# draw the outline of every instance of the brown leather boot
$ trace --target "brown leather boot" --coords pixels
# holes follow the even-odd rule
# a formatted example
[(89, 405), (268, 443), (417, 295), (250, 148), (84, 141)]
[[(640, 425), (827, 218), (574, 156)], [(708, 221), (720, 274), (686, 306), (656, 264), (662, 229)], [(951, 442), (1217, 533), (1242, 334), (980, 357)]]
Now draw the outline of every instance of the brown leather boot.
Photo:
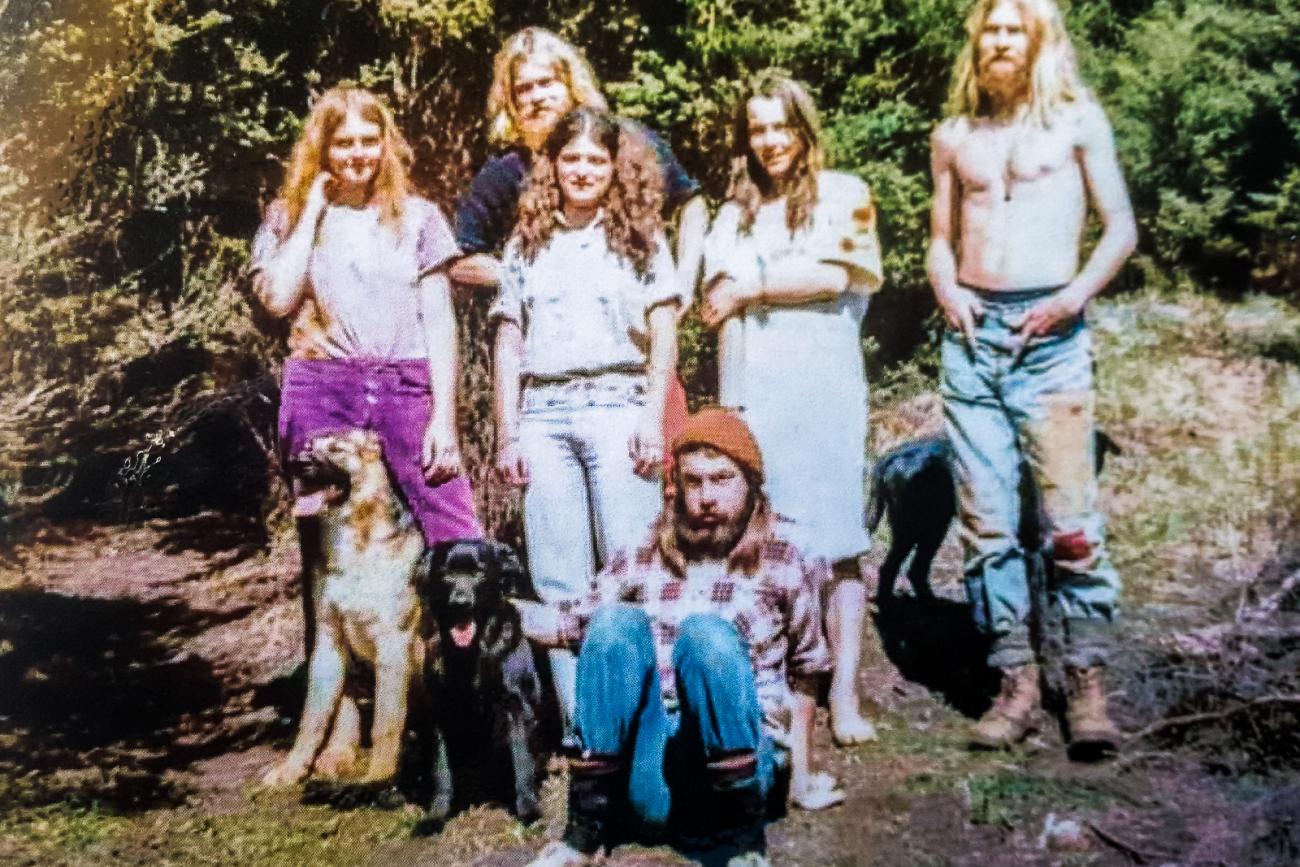
[(982, 749), (1005, 749), (1021, 741), (1036, 728), (1035, 720), (1040, 702), (1039, 671), (1037, 664), (1031, 663), (1004, 670), (1000, 692), (992, 706), (971, 729), (969, 739), (971, 747)]
[(1067, 669), (1067, 697), (1066, 720), (1070, 737), (1068, 753), (1073, 760), (1094, 760), (1115, 752), (1123, 739), (1123, 735), (1109, 716), (1101, 666)]

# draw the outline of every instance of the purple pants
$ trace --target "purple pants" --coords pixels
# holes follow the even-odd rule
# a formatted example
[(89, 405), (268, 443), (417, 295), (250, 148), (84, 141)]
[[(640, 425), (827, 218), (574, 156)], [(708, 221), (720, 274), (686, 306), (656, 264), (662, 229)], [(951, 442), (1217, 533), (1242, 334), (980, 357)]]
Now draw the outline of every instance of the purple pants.
[(368, 429), (377, 433), (381, 439), (385, 460), (430, 545), (452, 539), (482, 538), (484, 534), (475, 512), (469, 479), (462, 475), (435, 487), (425, 481), (421, 464), (421, 444), (432, 410), (428, 364), (423, 360), (378, 361), (357, 359), (288, 359), (284, 366), (278, 429), (281, 453), (286, 459), (301, 450), (315, 434), (350, 428)]

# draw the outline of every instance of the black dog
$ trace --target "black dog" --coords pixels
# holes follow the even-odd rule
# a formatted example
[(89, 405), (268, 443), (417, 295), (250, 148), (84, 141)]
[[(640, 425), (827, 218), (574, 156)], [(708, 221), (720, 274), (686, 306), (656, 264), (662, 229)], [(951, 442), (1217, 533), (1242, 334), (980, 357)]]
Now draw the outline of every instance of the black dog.
[[(891, 529), (892, 541), (879, 573), (878, 601), (885, 605), (892, 599), (897, 576), (908, 554), (915, 551), (907, 576), (918, 598), (927, 601), (934, 598), (929, 579), (931, 565), (955, 515), (957, 507), (953, 449), (948, 437), (939, 435), (905, 443), (880, 457), (872, 471), (871, 507), (867, 523), (869, 532), (874, 533), (882, 517), (887, 516)], [(1019, 538), (1022, 549), (1028, 552), (1041, 552), (1044, 545), (1044, 522), (1037, 491), (1028, 467), (1022, 462), (1020, 495), (1021, 515)], [(1118, 454), (1121, 450), (1105, 432), (1095, 431), (1096, 472), (1100, 473), (1107, 453)]]
[(421, 598), (437, 623), (437, 636), (430, 639), (426, 656), (426, 679), (433, 718), (433, 796), (429, 810), (415, 831), (423, 835), (439, 830), (454, 807), (480, 800), (498, 800), (512, 803), (517, 817), (529, 823), (542, 815), (538, 800), (538, 768), (534, 746), (541, 686), (528, 642), (523, 639), (518, 612), (505, 597), (524, 594), (525, 577), (516, 555), (508, 546), (490, 541), (459, 541), (439, 544), (426, 554)]

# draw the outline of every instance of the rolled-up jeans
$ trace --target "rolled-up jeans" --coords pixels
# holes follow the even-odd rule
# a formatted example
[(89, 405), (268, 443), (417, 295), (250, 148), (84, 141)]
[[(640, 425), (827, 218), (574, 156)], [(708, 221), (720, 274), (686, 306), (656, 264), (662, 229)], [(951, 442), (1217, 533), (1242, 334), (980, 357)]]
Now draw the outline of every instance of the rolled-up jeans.
[(651, 621), (640, 608), (620, 605), (599, 609), (589, 623), (578, 659), (576, 737), (582, 749), (598, 755), (617, 756), (629, 768), (627, 798), (632, 813), (647, 826), (667, 825), (675, 790), (698, 789), (704, 778), (705, 763), (730, 755), (753, 753), (757, 762), (754, 775), (740, 782), (765, 798), (774, 781), (774, 745), (764, 732), (750, 656), (734, 625), (714, 614), (695, 614), (683, 619), (672, 654), (679, 706), (670, 714), (663, 701)]
[(462, 474), (439, 485), (432, 485), (424, 478), (421, 453), (424, 434), (433, 409), (427, 360), (287, 359), (283, 371), (278, 430), (281, 459), (292, 458), (317, 434), (351, 428), (369, 429), (379, 435), (385, 461), (429, 544), (455, 539), (482, 538), (483, 531), (475, 512), (472, 490), (467, 476)]
[(1047, 524), (1045, 530), (1052, 561), (1047, 597), (1064, 629), (1066, 664), (1074, 668), (1105, 664), (1117, 611), (1120, 580), (1105, 550), (1103, 517), (1098, 510), (1095, 467), (1093, 357), (1092, 338), (1082, 317), (1045, 336), (1037, 337), (1021, 352), (1022, 337), (1011, 328), (1037, 302), (1057, 289), (980, 293), (985, 312), (969, 347), (960, 333), (949, 330), (942, 341), (942, 391), (948, 432), (954, 448), (967, 591), (978, 627), (993, 638), (989, 664), (1000, 669), (1033, 661), (1027, 622), (1032, 603), (1026, 557), (1020, 539), (1022, 464), (1032, 472)]
[[(628, 445), (645, 408), (645, 375), (631, 373), (607, 373), (551, 383), (527, 385), (523, 391), (519, 446), (529, 468), (530, 480), (524, 495), (524, 526), (530, 574), (541, 599), (548, 604), (587, 595), (594, 576), (615, 551), (637, 547), (644, 541), (663, 504), (659, 481), (636, 475)], [(576, 659), (571, 651), (558, 649), (549, 653), (556, 692), (566, 727), (573, 721)]]

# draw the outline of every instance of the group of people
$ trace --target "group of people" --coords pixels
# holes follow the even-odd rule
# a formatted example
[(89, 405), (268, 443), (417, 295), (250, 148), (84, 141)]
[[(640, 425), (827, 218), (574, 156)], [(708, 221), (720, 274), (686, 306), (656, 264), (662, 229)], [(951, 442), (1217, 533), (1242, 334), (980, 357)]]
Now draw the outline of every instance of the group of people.
[[(268, 311), (291, 320), (290, 356), (284, 365), (280, 439), (289, 454), (319, 430), (361, 426), (378, 432), (391, 470), (429, 542), (483, 536), (457, 446), (454, 283), (491, 292), (498, 478), (522, 488), (527, 562), (541, 602), (518, 601), (525, 633), (548, 651), (570, 759), (569, 828), (533, 863), (566, 866), (629, 836), (719, 839), (730, 865), (764, 864), (763, 827), (777, 766), (789, 765), (791, 803), (814, 810), (843, 800), (834, 780), (812, 770), (815, 681), (829, 671), (830, 733), (843, 746), (875, 737), (859, 706), (857, 677), (866, 609), (864, 503), (868, 406), (860, 334), (870, 295), (883, 283), (873, 195), (858, 177), (826, 170), (816, 108), (805, 87), (777, 70), (758, 75), (735, 107), (729, 188), (711, 223), (702, 191), (654, 132), (610, 113), (591, 67), (573, 45), (538, 27), (507, 39), (495, 61), (487, 119), (501, 151), (480, 169), (449, 225), (439, 207), (409, 189), (409, 149), (384, 104), (365, 89), (331, 89), (316, 101), (252, 250), (254, 286)], [(1083, 311), (1132, 251), (1135, 231), (1107, 120), (1078, 79), (1069, 42), (1053, 0), (979, 0), (968, 19), (969, 39), (955, 71), (949, 118), (934, 133), (930, 276), (947, 325), (942, 391), (957, 458), (967, 588), (978, 624), (994, 638), (989, 664), (1005, 672), (1001, 694), (971, 733), (973, 743), (1003, 747), (1026, 736), (1037, 712), (1039, 678), (1027, 625), (1031, 595), (1018, 534), (1018, 477), (1026, 465), (1041, 489), (1067, 649), (1071, 737), (1115, 742), (1101, 679), (1119, 582), (1105, 552), (1092, 469), (1092, 362)], [(688, 415), (677, 371), (677, 324), (698, 295), (703, 322), (719, 334), (719, 406)], [(1100, 239), (1080, 270), (1080, 242), (1090, 201), (1103, 223)]]

